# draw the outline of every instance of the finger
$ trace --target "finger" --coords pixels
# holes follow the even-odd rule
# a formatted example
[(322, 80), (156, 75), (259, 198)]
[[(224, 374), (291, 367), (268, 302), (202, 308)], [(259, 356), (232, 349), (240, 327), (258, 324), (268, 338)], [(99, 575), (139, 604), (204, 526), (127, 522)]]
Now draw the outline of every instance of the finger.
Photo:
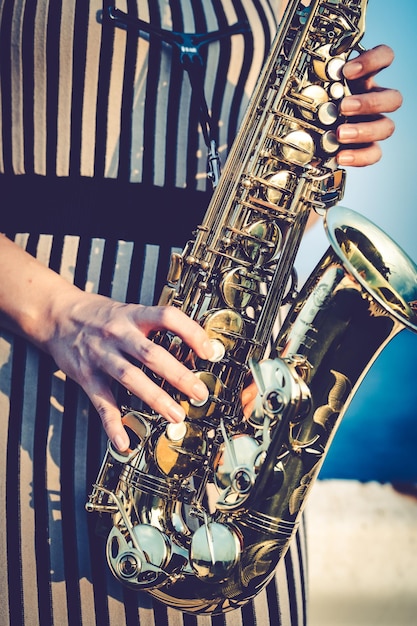
[[(131, 355), (159, 377), (191, 399), (198, 401), (206, 401), (208, 392), (205, 384), (187, 367), (161, 346), (143, 337), (138, 346), (134, 345), (135, 338), (132, 333), (132, 341), (127, 343)], [(166, 417), (176, 421), (184, 418), (183, 414), (179, 415), (176, 403), (169, 402), (170, 407), (155, 405), (157, 395), (160, 388), (157, 384), (151, 386), (146, 383), (149, 379), (145, 372), (132, 363), (123, 354), (113, 353), (106, 353), (98, 364), (100, 368), (126, 388)], [(168, 402), (169, 396), (164, 392), (164, 403)]]
[[(131, 363), (122, 356), (113, 354), (105, 363), (106, 373), (139, 398), (155, 411), (170, 422), (177, 423), (183, 421), (185, 417), (185, 412), (182, 406), (177, 403), (172, 396), (159, 385), (149, 378), (145, 372)], [(145, 359), (147, 363), (152, 363), (153, 371), (162, 377), (166, 374), (166, 380), (189, 397), (199, 401), (206, 400), (208, 396), (207, 387), (189, 370), (163, 349), (149, 341), (151, 345), (151, 352), (155, 354), (161, 353), (163, 364), (154, 365), (158, 358), (154, 362), (154, 356)]]
[(358, 56), (346, 63), (343, 69), (344, 76), (349, 80), (362, 80), (371, 78), (384, 69), (390, 66), (394, 58), (394, 51), (388, 46), (383, 44), (363, 52)]
[(253, 411), (254, 410), (255, 402), (258, 392), (255, 382), (251, 382), (251, 383), (243, 388), (241, 395), (241, 401), (243, 413), (245, 418), (249, 418)]
[(383, 154), (378, 143), (373, 143), (373, 144), (365, 146), (361, 148), (356, 147), (354, 150), (343, 150), (338, 153), (337, 158), (339, 165), (345, 166), (362, 167), (374, 164), (378, 162)]
[(136, 307), (134, 322), (147, 334), (152, 331), (157, 330), (168, 330), (179, 336), (198, 356), (204, 359), (209, 359), (213, 354), (213, 348), (207, 335), (203, 328), (195, 321), (189, 318), (185, 313), (173, 306), (162, 306), (158, 307)]
[(368, 92), (345, 97), (341, 103), (340, 110), (342, 115), (349, 117), (355, 116), (374, 115), (393, 112), (397, 110), (402, 104), (403, 99), (401, 94), (398, 90), (392, 89), (377, 88)]
[(86, 392), (99, 415), (106, 434), (116, 449), (122, 452), (126, 451), (129, 447), (130, 443), (129, 438), (123, 425), (121, 419), (121, 414), (114, 397), (106, 383), (102, 382), (96, 377), (93, 382), (91, 381), (87, 384), (82, 386)]
[(376, 141), (384, 140), (390, 137), (393, 133), (395, 129), (395, 124), (391, 119), (380, 115), (376, 120), (344, 124), (338, 127), (337, 132), (338, 141), (342, 144), (370, 144)]

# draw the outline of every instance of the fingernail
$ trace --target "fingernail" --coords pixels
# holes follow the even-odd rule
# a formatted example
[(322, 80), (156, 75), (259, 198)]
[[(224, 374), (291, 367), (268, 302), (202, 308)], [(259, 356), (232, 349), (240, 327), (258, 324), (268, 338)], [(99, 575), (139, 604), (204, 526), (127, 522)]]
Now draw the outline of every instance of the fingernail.
[(354, 161), (354, 157), (353, 153), (349, 152), (342, 152), (344, 153), (340, 153), (337, 157), (337, 160), (340, 165), (351, 165)]
[(113, 442), (115, 446), (119, 452), (125, 452), (129, 446), (129, 442), (125, 440), (125, 438), (124, 437), (120, 435), (116, 435)]
[(193, 386), (192, 393), (192, 397), (196, 400), (205, 402), (208, 398), (209, 392), (207, 387), (204, 383), (198, 382)]
[(344, 76), (348, 79), (353, 79), (357, 77), (362, 73), (363, 67), (362, 63), (361, 63), (357, 61), (351, 61), (344, 66), (343, 70)]
[(168, 406), (167, 411), (168, 416), (175, 422), (180, 422), (184, 420), (185, 418), (185, 412), (182, 407), (176, 404), (175, 404)]
[(341, 111), (343, 114), (350, 113), (357, 113), (361, 107), (361, 101), (358, 99), (349, 97), (344, 99), (343, 98), (341, 105)]
[(338, 128), (338, 138), (341, 140), (349, 140), (357, 138), (359, 134), (357, 128), (351, 125), (344, 125)]
[(210, 340), (206, 340), (203, 344), (203, 346), (204, 358), (208, 360), (213, 356), (214, 350), (212, 343)]

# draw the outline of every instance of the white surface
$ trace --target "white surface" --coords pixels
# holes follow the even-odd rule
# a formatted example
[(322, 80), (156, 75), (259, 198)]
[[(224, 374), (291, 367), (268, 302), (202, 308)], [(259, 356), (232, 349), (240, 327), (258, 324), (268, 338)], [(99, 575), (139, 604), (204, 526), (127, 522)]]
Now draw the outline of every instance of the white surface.
[(310, 626), (417, 626), (417, 498), (399, 493), (390, 485), (373, 482), (364, 484), (355, 481), (323, 480), (316, 483), (309, 498), (306, 510), (308, 535), (309, 567)]

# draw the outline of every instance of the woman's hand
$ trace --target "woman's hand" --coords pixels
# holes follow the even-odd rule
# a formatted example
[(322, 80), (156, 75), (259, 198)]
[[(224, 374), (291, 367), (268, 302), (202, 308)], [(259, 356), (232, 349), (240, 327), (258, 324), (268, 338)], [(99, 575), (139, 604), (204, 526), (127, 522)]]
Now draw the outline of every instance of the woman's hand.
[(55, 329), (44, 345), (61, 369), (81, 386), (87, 394), (100, 415), (106, 433), (117, 449), (123, 451), (129, 447), (129, 439), (121, 424), (120, 413), (111, 389), (112, 380), (115, 380), (172, 423), (182, 421), (185, 416), (184, 410), (171, 396), (148, 377), (134, 362), (139, 362), (190, 398), (198, 401), (205, 400), (208, 394), (207, 387), (184, 365), (171, 354), (148, 338), (153, 331), (168, 330), (178, 336), (202, 358), (209, 358), (212, 354), (211, 345), (204, 330), (178, 309), (170, 306), (159, 306), (149, 307), (132, 304), (123, 304), (102, 296), (71, 290), (52, 310), (52, 318), (55, 323)]
[(179, 337), (201, 358), (211, 358), (213, 350), (206, 333), (199, 324), (174, 307), (148, 307), (132, 304), (123, 304), (103, 296), (82, 291), (43, 265), (4, 236), (0, 235), (0, 321), (3, 326), (23, 336), (52, 356), (60, 368), (83, 388), (99, 413), (108, 436), (119, 451), (129, 448), (129, 439), (122, 424), (120, 412), (111, 390), (113, 378), (171, 422), (181, 421), (185, 416), (183, 409), (171, 396), (152, 381), (134, 362), (139, 362), (190, 398), (199, 401), (207, 399), (208, 390), (193, 372), (162, 347), (152, 342), (148, 337), (153, 331), (168, 330)]
[(379, 87), (374, 80), (374, 76), (393, 62), (394, 52), (387, 45), (380, 45), (359, 55), (344, 66), (344, 74), (350, 84), (352, 95), (345, 97), (341, 103), (341, 112), (346, 118), (346, 122), (338, 127), (338, 140), (344, 147), (339, 152), (337, 157), (339, 165), (347, 165), (360, 167), (376, 163), (381, 157), (382, 152), (378, 142), (391, 136), (395, 127), (393, 121), (383, 114), (396, 111), (402, 105), (402, 96), (398, 90)]

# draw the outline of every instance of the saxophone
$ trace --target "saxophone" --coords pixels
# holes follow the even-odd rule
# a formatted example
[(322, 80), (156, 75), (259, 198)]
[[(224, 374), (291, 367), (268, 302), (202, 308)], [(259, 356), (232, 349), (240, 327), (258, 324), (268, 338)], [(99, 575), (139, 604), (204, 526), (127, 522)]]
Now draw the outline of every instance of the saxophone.
[[(164, 603), (189, 613), (222, 613), (247, 603), (268, 583), (297, 530), (306, 498), (319, 471), (336, 429), (365, 373), (386, 344), (405, 327), (417, 332), (417, 267), (399, 247), (375, 225), (353, 211), (336, 206), (343, 195), (345, 171), (338, 169), (335, 157), (338, 147), (335, 130), (339, 121), (338, 102), (348, 92), (341, 68), (363, 35), (367, 0), (312, 0), (309, 7), (299, 0), (290, 1), (203, 221), (181, 254), (174, 254), (159, 304), (177, 306), (204, 326), (213, 344), (216, 357), (204, 362), (170, 332), (157, 332), (153, 338), (196, 372), (209, 390), (208, 400), (198, 405), (168, 387), (184, 406), (187, 417), (182, 424), (170, 424), (150, 410), (124, 409), (123, 422), (132, 442), (128, 454), (120, 454), (109, 443), (86, 509), (112, 516), (106, 548), (108, 565), (117, 579), (131, 588), (145, 590)], [(299, 292), (296, 285), (295, 258), (311, 211), (322, 212), (330, 247)], [(284, 309), (289, 312), (277, 333), (277, 318)]]

